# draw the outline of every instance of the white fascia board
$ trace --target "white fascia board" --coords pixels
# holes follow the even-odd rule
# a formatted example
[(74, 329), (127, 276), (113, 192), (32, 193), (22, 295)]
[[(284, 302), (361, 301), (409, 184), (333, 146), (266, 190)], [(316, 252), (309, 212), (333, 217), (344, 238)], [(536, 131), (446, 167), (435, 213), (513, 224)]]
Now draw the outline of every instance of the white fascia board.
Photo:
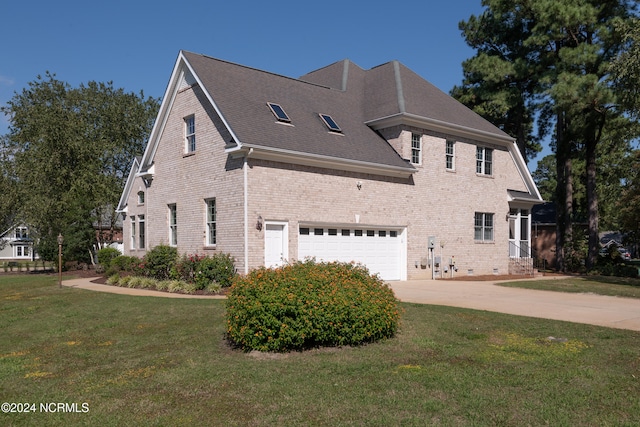
[(192, 68), (188, 61), (184, 57), (181, 52), (184, 64), (196, 81), (202, 90), (212, 106), (220, 118), (224, 125), (231, 135), (233, 140), (237, 143), (238, 147), (242, 145), (231, 127), (227, 121), (224, 115), (211, 95), (203, 84), (199, 77)]
[(510, 144), (514, 141), (512, 137), (504, 135), (479, 130), (438, 120), (407, 113), (401, 113), (365, 122), (365, 124), (374, 130), (380, 130), (394, 126), (403, 125), (413, 126), (421, 128), (468, 138), (481, 142), (491, 143), (504, 146)]
[(512, 145), (509, 147), (509, 151), (515, 164), (518, 171), (530, 194), (535, 197), (540, 201), (536, 203), (542, 203), (544, 202), (535, 183), (523, 157), (515, 141), (513, 141)]
[(153, 162), (161, 136), (167, 123), (169, 116), (179, 90), (179, 86), (183, 75), (187, 71), (191, 74), (205, 94), (207, 98), (231, 134), (234, 140), (240, 143), (221, 111), (202, 83), (200, 79), (186, 59), (182, 51), (180, 51), (173, 70), (159, 110), (159, 112), (151, 132), (148, 143), (142, 158), (141, 168), (146, 169), (150, 168)]
[(168, 85), (163, 96), (159, 111), (150, 134), (149, 139), (142, 158), (141, 165), (149, 165), (153, 163), (158, 143), (166, 125), (167, 120), (177, 92), (177, 86), (180, 79), (181, 62), (183, 61), (182, 52), (180, 52), (171, 75)]
[(127, 201), (129, 197), (132, 186), (136, 176), (139, 169), (139, 164), (137, 158), (134, 157), (134, 160), (131, 168), (117, 207), (116, 210), (117, 213), (126, 212), (127, 208)]
[(243, 157), (245, 156), (257, 159), (275, 161), (285, 163), (316, 167), (321, 168), (332, 169), (377, 175), (403, 178), (407, 178), (418, 171), (412, 167), (399, 167), (346, 159), (340, 159), (333, 157), (306, 153), (249, 144), (245, 144), (244, 146), (227, 149), (226, 152), (232, 156)]

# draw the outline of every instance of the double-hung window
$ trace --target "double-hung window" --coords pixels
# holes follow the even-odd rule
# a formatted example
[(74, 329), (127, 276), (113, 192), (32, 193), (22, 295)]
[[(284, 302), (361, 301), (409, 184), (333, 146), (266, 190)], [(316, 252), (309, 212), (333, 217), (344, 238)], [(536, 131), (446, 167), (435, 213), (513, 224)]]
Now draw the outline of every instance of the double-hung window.
[(478, 146), (476, 153), (476, 173), (484, 175), (492, 175), (492, 159), (493, 149)]
[(195, 116), (193, 115), (184, 118), (185, 126), (185, 153), (191, 153), (195, 152), (196, 148), (195, 120)]
[(177, 246), (177, 209), (176, 204), (168, 204), (169, 213), (168, 211), (169, 217), (169, 242), (170, 246)]
[(216, 245), (217, 240), (216, 229), (216, 199), (210, 199), (206, 201), (206, 239), (206, 243), (208, 246), (212, 246)]
[(141, 250), (145, 248), (145, 216), (143, 215), (139, 215), (138, 218), (138, 224), (139, 242), (138, 246)]
[(474, 231), (474, 240), (481, 242), (490, 242), (494, 241), (494, 213), (489, 213), (475, 212)]
[(421, 142), (421, 135), (412, 133), (411, 138), (411, 163), (416, 164), (421, 164), (421, 153), (422, 149)]
[(455, 142), (451, 140), (447, 140), (446, 143), (446, 169), (449, 170), (455, 170)]
[(136, 232), (136, 217), (131, 215), (130, 219), (131, 223), (131, 242), (130, 240), (131, 245), (131, 249), (135, 249), (136, 247), (136, 237), (137, 239)]

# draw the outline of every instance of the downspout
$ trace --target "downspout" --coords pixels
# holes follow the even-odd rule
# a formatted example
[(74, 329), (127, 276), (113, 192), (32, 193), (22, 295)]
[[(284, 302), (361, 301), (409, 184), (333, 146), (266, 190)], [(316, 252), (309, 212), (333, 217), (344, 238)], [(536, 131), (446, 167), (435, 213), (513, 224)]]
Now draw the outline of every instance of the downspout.
[(248, 231), (249, 230), (248, 223), (248, 157), (253, 153), (253, 148), (251, 148), (248, 153), (244, 156), (243, 161), (243, 175), (244, 211), (244, 273), (245, 275), (249, 273), (249, 251), (248, 244), (249, 246)]

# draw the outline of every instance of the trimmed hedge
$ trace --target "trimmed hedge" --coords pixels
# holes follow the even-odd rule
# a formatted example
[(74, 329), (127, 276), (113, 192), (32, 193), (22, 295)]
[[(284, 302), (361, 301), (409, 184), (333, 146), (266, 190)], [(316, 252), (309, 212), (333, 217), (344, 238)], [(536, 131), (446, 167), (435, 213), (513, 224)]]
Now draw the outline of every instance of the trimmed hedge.
[(391, 337), (397, 332), (399, 321), (399, 309), (393, 291), (376, 275), (371, 275), (364, 266), (344, 263), (316, 263), (313, 259), (273, 269), (260, 268), (243, 277), (236, 278), (227, 299), (226, 330), (228, 339), (236, 345), (246, 351), (254, 350), (280, 352), (326, 346), (359, 345)]

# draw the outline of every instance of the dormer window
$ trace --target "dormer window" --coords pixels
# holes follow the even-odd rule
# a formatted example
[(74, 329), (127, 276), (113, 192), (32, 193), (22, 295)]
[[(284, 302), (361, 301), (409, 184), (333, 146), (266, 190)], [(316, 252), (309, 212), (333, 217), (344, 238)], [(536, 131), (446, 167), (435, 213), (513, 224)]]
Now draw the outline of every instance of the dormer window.
[(267, 104), (274, 115), (277, 119), (279, 121), (283, 122), (290, 123), (291, 121), (289, 117), (281, 106), (278, 104), (268, 102)]
[(334, 132), (341, 132), (341, 129), (331, 116), (326, 114), (319, 114), (321, 118), (325, 124), (328, 128), (330, 130)]
[(15, 239), (20, 240), (24, 239), (28, 239), (28, 232), (27, 227), (17, 227), (15, 230)]

